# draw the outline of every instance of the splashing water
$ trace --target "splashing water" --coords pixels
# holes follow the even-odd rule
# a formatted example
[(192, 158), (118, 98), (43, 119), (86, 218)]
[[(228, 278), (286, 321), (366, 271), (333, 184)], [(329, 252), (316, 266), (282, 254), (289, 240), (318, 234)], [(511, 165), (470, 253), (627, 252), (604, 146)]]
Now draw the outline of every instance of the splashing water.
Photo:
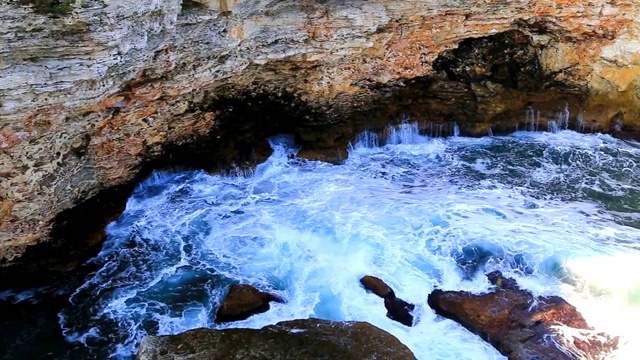
[[(636, 353), (639, 336), (633, 327), (640, 318), (640, 275), (631, 268), (640, 260), (640, 148), (603, 135), (584, 135), (560, 129), (554, 133), (516, 133), (509, 137), (432, 139), (419, 134), (417, 126), (405, 124), (391, 131), (382, 147), (378, 135), (363, 133), (344, 164), (336, 165), (297, 159), (290, 137), (272, 139), (273, 155), (248, 176), (219, 176), (202, 172), (156, 173), (135, 190), (122, 216), (108, 227), (109, 236), (100, 254), (91, 261), (98, 268), (70, 298), (70, 305), (60, 313), (60, 322), (67, 340), (85, 344), (93, 356), (131, 357), (146, 334), (172, 334), (196, 327), (260, 327), (283, 320), (312, 317), (367, 321), (395, 335), (421, 359), (503, 359), (491, 346), (452, 321), (436, 317), (425, 301), (434, 287), (479, 292), (490, 288), (482, 273), (498, 268), (535, 293), (561, 295), (574, 304), (597, 329), (625, 337), (619, 358)], [(211, 319), (231, 283), (248, 283), (288, 299), (286, 304), (273, 304), (270, 311), (233, 324), (217, 325)], [(387, 280), (398, 296), (417, 305), (417, 326), (409, 328), (388, 319), (381, 299), (359, 287), (358, 279), (367, 273)]]

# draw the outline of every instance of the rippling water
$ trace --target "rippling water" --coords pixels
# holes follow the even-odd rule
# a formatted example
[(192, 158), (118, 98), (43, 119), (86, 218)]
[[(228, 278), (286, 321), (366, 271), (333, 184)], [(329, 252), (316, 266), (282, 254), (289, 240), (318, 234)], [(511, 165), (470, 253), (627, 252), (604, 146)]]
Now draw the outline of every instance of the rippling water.
[[(634, 328), (640, 319), (640, 273), (634, 269), (640, 261), (640, 146), (600, 135), (562, 131), (554, 133), (520, 132), (504, 137), (434, 139), (420, 135), (414, 125), (405, 124), (391, 131), (386, 139), (365, 132), (342, 165), (300, 160), (288, 137), (272, 138), (273, 155), (250, 174), (231, 176), (212, 175), (204, 172), (155, 173), (135, 190), (122, 216), (108, 227), (109, 236), (101, 253), (90, 262), (97, 268), (73, 294), (58, 318), (67, 341), (82, 344), (87, 356), (128, 357), (135, 353), (142, 337), (148, 334), (172, 334), (196, 327), (260, 327), (283, 320), (312, 317), (336, 320), (360, 320), (369, 322), (397, 336), (420, 359), (503, 359), (491, 346), (452, 321), (436, 317), (426, 304), (427, 295), (435, 288), (483, 291), (490, 287), (482, 273), (498, 268), (537, 294), (558, 294), (572, 302), (597, 329), (623, 336), (623, 346), (617, 358), (634, 358), (640, 343), (640, 333)], [(213, 315), (231, 283), (247, 283), (287, 298), (286, 304), (273, 304), (270, 311), (227, 325), (213, 324)], [(366, 274), (378, 276), (390, 284), (398, 296), (417, 305), (418, 324), (410, 329), (386, 318), (382, 299), (361, 289), (358, 279)]]

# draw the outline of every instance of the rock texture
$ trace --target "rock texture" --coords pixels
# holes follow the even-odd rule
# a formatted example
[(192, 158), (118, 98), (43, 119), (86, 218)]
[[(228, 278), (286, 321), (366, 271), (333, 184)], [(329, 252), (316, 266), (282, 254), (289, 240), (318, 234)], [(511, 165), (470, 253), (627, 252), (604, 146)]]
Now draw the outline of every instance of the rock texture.
[(373, 127), (404, 116), (439, 125), (456, 121), (464, 134), (482, 134), (523, 128), (568, 127), (616, 132), (632, 138), (640, 128), (640, 40), (640, 5), (633, 1), (580, 0), (576, 1), (330, 0), (91, 0), (63, 1), (59, 12), (27, 6), (35, 1), (0, 0), (0, 257), (3, 267), (28, 263), (47, 254), (63, 255), (100, 242), (104, 220), (122, 207), (130, 186), (153, 167), (169, 163), (201, 165), (219, 161), (257, 161), (269, 153), (260, 140), (277, 132), (294, 132), (303, 156), (335, 160), (345, 156), (345, 144), (365, 125)]
[(520, 289), (515, 280), (504, 277), (498, 272), (487, 274), (491, 282), (497, 287), (494, 292), (480, 295), (464, 292), (435, 290), (429, 296), (428, 303), (438, 314), (454, 320), (492, 344), (498, 351), (513, 360), (528, 360), (532, 359), (547, 360), (607, 359), (617, 347), (617, 338), (611, 338), (605, 334), (595, 332), (576, 309), (562, 298), (556, 296), (544, 297), (535, 297), (530, 292)]
[(269, 303), (273, 301), (278, 302), (284, 302), (280, 298), (271, 294), (263, 292), (249, 285), (232, 285), (225, 299), (216, 313), (215, 321), (219, 323), (237, 321), (246, 319), (251, 316), (260, 313), (268, 311), (270, 307)]
[(191, 330), (178, 335), (150, 337), (143, 339), (137, 356), (138, 360), (187, 359), (228, 360), (233, 359), (244, 360), (257, 359), (290, 360), (342, 359), (346, 360), (387, 359), (409, 360), (415, 358), (409, 349), (393, 336), (365, 322), (334, 322), (326, 320), (308, 319), (281, 322), (258, 330), (250, 329), (231, 329), (221, 330), (201, 329)]

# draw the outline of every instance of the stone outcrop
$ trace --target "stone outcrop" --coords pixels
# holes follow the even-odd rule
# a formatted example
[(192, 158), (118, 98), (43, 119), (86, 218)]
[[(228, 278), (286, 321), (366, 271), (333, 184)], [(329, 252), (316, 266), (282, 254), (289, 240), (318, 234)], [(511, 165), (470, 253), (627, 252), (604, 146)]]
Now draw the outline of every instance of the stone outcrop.
[(366, 322), (334, 322), (326, 320), (309, 319), (282, 322), (259, 329), (229, 329), (223, 330), (201, 329), (191, 330), (177, 335), (163, 336), (151, 336), (143, 339), (137, 356), (138, 360), (187, 359), (228, 360), (232, 359), (245, 360), (255, 359), (302, 360), (331, 359), (360, 360), (387, 359), (410, 360), (415, 358), (410, 350), (392, 335)]
[(29, 263), (46, 256), (62, 256), (100, 243), (104, 222), (121, 209), (132, 185), (156, 166), (171, 164), (215, 167), (226, 162), (256, 162), (268, 155), (264, 137), (281, 132), (294, 132), (303, 156), (333, 160), (344, 158), (347, 142), (365, 126), (375, 127), (404, 116), (437, 124), (457, 122), (463, 134), (512, 131), (516, 126), (542, 129), (558, 127), (611, 131), (632, 138), (640, 128), (640, 75), (640, 4), (632, 1), (527, 1), (375, 0), (327, 1), (212, 0), (0, 1), (0, 264), (5, 267)]
[(376, 277), (367, 275), (360, 279), (360, 282), (364, 288), (374, 293), (384, 299), (384, 305), (387, 310), (387, 317), (404, 325), (409, 327), (413, 326), (414, 317), (412, 313), (415, 309), (415, 305), (396, 297), (395, 292), (382, 280)]
[(409, 327), (413, 326), (414, 318), (412, 313), (415, 309), (415, 305), (407, 302), (401, 299), (394, 296), (389, 296), (384, 298), (384, 304), (387, 311), (387, 317), (404, 325)]
[(360, 279), (360, 283), (362, 284), (364, 288), (374, 293), (380, 297), (385, 298), (389, 296), (395, 297), (394, 291), (382, 280), (374, 276), (366, 275)]
[(479, 295), (461, 291), (449, 291), (435, 290), (429, 295), (428, 302), (437, 314), (454, 320), (492, 344), (498, 351), (514, 360), (526, 360), (535, 359), (546, 360), (607, 359), (617, 347), (617, 338), (612, 338), (602, 333), (596, 333), (588, 324), (576, 308), (557, 296), (536, 297), (528, 291), (520, 289), (514, 279), (504, 277), (498, 271), (488, 274), (489, 280), (497, 287), (494, 292)]
[(249, 285), (232, 285), (227, 295), (216, 313), (215, 321), (219, 323), (237, 321), (246, 319), (251, 316), (260, 313), (268, 311), (270, 307), (269, 303), (273, 301), (278, 302), (285, 302), (280, 298), (271, 294), (263, 292)]

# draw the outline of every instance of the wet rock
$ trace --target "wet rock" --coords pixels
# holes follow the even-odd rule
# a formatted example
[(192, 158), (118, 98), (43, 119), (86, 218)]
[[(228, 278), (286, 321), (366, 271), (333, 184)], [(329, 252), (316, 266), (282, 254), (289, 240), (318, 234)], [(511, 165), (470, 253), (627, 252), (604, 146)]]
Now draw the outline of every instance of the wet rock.
[(416, 306), (405, 301), (394, 296), (395, 297), (386, 297), (384, 301), (385, 307), (387, 310), (387, 317), (398, 322), (402, 323), (403, 325), (411, 327), (413, 324), (413, 317), (412, 312)]
[(594, 331), (574, 306), (557, 296), (537, 297), (525, 290), (519, 288), (515, 280), (505, 277), (499, 272), (492, 272), (487, 276), (497, 288), (494, 292), (479, 295), (461, 291), (449, 291), (435, 290), (429, 295), (428, 302), (437, 314), (454, 320), (492, 344), (495, 348), (510, 359), (526, 360), (535, 359), (545, 360), (574, 359), (603, 359), (616, 348), (618, 339)]
[(412, 312), (416, 306), (401, 299), (397, 298), (393, 290), (382, 280), (376, 277), (367, 275), (360, 279), (361, 284), (368, 290), (383, 298), (384, 298), (384, 303), (387, 310), (387, 317), (409, 327), (413, 325), (413, 317)]
[(190, 359), (224, 360), (237, 359), (247, 360), (254, 359), (297, 359), (342, 359), (346, 360), (375, 359), (416, 359), (411, 351), (392, 335), (366, 322), (337, 322), (315, 319), (307, 319), (282, 322), (259, 329), (227, 329), (223, 330), (201, 329), (192, 330), (176, 335), (147, 337), (141, 342), (137, 360)]
[(494, 271), (487, 274), (487, 277), (490, 282), (497, 287), (509, 290), (520, 290), (515, 279), (504, 277), (500, 271)]
[(269, 303), (272, 301), (283, 303), (282, 299), (274, 295), (260, 291), (249, 285), (233, 285), (230, 289), (228, 294), (221, 306), (217, 311), (215, 321), (219, 323), (237, 321), (246, 319), (251, 316), (259, 313), (266, 312), (270, 307)]
[(368, 290), (383, 298), (390, 296), (395, 297), (394, 291), (382, 280), (376, 277), (367, 275), (360, 279), (361, 284)]

